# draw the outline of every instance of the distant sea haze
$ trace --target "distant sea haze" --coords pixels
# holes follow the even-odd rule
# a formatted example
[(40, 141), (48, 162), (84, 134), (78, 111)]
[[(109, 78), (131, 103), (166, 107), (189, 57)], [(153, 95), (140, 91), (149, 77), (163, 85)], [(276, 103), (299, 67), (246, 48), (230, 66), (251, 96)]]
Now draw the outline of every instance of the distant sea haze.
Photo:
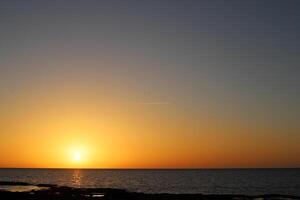
[(19, 181), (31, 183), (46, 183), (76, 187), (93, 187), (100, 188), (105, 187), (126, 189), (130, 191), (149, 193), (192, 193), (215, 194), (244, 194), (248, 195), (265, 194), (275, 194), (300, 195), (300, 169), (199, 169), (157, 170), (132, 170), (110, 169), (83, 169), (79, 170), (73, 169), (0, 169), (0, 181)]

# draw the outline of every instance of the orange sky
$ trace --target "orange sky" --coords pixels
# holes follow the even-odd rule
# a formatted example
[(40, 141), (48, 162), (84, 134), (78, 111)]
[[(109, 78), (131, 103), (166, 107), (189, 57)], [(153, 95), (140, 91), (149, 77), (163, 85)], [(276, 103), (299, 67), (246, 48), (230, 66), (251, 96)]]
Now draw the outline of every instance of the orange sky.
[[(294, 167), (299, 165), (300, 161), (298, 156), (300, 152), (298, 147), (299, 135), (289, 127), (290, 132), (288, 137), (282, 134), (286, 129), (282, 124), (266, 124), (263, 119), (258, 119), (253, 123), (236, 118), (232, 119), (226, 114), (220, 115), (208, 110), (188, 109), (179, 104), (174, 103), (166, 104), (143, 104), (134, 102), (114, 100), (103, 100), (100, 105), (100, 99), (87, 97), (80, 97), (69, 92), (56, 90), (52, 91), (48, 88), (38, 96), (28, 94), (19, 102), (7, 102), (9, 109), (1, 114), (0, 167), (77, 168), (188, 168), (233, 167)], [(73, 157), (76, 152), (81, 152), (81, 161), (75, 161)]]

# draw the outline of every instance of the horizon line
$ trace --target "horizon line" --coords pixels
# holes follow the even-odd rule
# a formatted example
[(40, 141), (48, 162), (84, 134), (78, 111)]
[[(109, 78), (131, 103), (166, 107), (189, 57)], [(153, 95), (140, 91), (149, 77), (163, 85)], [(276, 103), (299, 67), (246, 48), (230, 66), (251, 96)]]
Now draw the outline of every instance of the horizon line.
[(300, 169), (300, 167), (222, 167), (202, 168), (191, 168), (193, 167), (187, 168), (79, 168), (57, 167), (0, 167), (0, 169), (45, 169), (72, 170), (227, 170), (232, 170), (237, 169), (235, 170), (244, 169), (254, 169), (252, 170), (259, 169)]

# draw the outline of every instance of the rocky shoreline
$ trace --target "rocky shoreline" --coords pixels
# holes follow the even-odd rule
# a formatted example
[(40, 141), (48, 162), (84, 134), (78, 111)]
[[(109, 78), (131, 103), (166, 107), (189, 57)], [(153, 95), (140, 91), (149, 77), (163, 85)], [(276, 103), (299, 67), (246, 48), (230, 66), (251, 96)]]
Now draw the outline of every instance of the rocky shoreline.
[(224, 195), (219, 195), (189, 194), (147, 194), (143, 193), (131, 192), (122, 189), (104, 188), (76, 188), (61, 186), (46, 184), (36, 184), (36, 185), (20, 182), (0, 182), (0, 199), (3, 200), (17, 199), (28, 200), (85, 200), (95, 199), (108, 200), (198, 200), (265, 200), (291, 200), (300, 199), (300, 197), (288, 195), (272, 194), (267, 194), (254, 196), (242, 195), (232, 195), (228, 194)]

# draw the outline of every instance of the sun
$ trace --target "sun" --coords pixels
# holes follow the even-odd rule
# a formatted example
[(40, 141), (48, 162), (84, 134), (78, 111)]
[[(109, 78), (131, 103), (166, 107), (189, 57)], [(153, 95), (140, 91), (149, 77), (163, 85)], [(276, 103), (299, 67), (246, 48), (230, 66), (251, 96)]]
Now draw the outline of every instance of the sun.
[(71, 167), (82, 167), (88, 164), (90, 155), (87, 147), (82, 145), (75, 145), (70, 147), (69, 148), (68, 153), (68, 157), (69, 163)]
[(77, 162), (80, 162), (82, 158), (82, 156), (81, 152), (77, 151), (78, 152), (74, 152), (73, 155), (73, 160)]

